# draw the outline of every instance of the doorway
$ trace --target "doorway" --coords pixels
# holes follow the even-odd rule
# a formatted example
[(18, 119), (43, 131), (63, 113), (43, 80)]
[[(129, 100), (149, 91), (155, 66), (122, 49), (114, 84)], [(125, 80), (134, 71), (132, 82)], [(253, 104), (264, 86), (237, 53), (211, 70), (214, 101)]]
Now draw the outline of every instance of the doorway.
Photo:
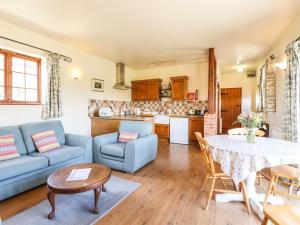
[(222, 128), (222, 132), (223, 134), (228, 132), (228, 130), (233, 128), (240, 127), (240, 123), (234, 124), (233, 124), (236, 120), (239, 114), (241, 114), (242, 94), (242, 88), (222, 88), (221, 91), (221, 108)]

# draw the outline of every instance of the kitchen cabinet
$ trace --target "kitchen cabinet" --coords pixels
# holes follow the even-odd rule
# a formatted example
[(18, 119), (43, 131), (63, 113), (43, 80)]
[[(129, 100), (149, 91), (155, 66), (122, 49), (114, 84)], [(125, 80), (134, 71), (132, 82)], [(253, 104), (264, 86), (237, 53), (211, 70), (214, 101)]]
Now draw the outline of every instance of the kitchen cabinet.
[(195, 135), (195, 132), (200, 132), (203, 136), (204, 132), (204, 117), (196, 117), (192, 118), (189, 118), (189, 140), (192, 141), (196, 141), (197, 139)]
[(147, 97), (147, 83), (145, 82), (132, 82), (132, 101), (146, 101)]
[(185, 100), (187, 99), (188, 85), (188, 76), (181, 76), (177, 77), (173, 77), (169, 78), (171, 79), (172, 99), (175, 100)]
[(142, 80), (132, 81), (132, 101), (159, 101), (160, 99), (160, 91), (162, 79), (152, 79), (150, 80)]
[(164, 138), (169, 139), (169, 125), (167, 124), (155, 124), (155, 132), (158, 136), (160, 138)]

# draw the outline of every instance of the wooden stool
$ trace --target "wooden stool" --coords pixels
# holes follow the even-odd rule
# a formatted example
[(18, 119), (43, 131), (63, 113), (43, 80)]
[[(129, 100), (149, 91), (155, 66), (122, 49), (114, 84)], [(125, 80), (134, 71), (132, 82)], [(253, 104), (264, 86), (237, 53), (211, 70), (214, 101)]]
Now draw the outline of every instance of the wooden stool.
[(270, 221), (275, 225), (295, 225), (300, 224), (300, 207), (293, 206), (287, 205), (269, 205), (265, 207), (264, 208), (264, 212), (265, 216), (261, 225), (267, 225), (269, 220)]

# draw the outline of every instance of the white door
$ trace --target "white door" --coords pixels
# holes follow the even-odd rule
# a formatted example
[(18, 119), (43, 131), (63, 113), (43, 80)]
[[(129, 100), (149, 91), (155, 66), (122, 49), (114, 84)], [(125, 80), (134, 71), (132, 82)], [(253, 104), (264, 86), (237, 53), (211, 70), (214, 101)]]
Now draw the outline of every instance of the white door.
[(170, 141), (171, 143), (188, 144), (189, 142), (189, 137), (188, 132), (189, 127), (188, 126), (189, 122), (188, 118), (184, 118), (172, 117), (170, 119)]

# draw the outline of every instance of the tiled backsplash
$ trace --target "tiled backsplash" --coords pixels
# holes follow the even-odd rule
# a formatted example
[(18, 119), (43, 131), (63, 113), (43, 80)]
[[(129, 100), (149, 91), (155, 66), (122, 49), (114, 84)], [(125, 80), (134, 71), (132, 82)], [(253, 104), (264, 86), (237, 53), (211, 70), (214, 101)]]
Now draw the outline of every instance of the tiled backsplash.
[(126, 110), (129, 110), (133, 112), (135, 108), (139, 108), (143, 111), (147, 110), (151, 112), (155, 111), (158, 112), (168, 114), (182, 115), (187, 113), (189, 109), (200, 109), (207, 108), (207, 101), (184, 101), (186, 100), (180, 101), (141, 101), (137, 102), (127, 101), (103, 100), (90, 99), (89, 102), (89, 116), (97, 116), (98, 109), (101, 107), (111, 107), (115, 115), (119, 115)]

